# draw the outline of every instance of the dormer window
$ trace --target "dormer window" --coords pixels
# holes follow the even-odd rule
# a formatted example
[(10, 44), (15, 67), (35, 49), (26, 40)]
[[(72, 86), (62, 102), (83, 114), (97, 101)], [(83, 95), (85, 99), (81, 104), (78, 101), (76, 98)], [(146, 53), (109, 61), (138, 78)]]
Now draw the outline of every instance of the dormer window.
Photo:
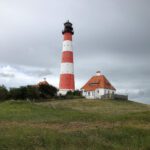
[(100, 83), (98, 82), (92, 82), (94, 83), (89, 83), (90, 86), (98, 85)]

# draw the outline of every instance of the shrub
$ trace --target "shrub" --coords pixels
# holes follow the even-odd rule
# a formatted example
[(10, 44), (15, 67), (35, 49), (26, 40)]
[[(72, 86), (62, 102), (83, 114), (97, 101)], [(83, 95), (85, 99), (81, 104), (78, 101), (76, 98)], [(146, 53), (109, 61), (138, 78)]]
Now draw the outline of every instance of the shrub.
[(40, 92), (38, 88), (36, 87), (31, 86), (27, 86), (26, 94), (26, 98), (32, 100), (41, 98), (40, 97)]
[(19, 87), (21, 88), (10, 88), (9, 93), (9, 98), (12, 99), (16, 99), (14, 100), (21, 99), (25, 99), (25, 95), (24, 97), (25, 94), (25, 90), (27, 89), (23, 88)]
[(0, 87), (0, 101), (2, 101), (8, 99), (8, 92), (7, 88), (3, 85), (1, 86)]
[(65, 98), (69, 99), (82, 98), (82, 96), (81, 91), (77, 90), (73, 91), (68, 91), (65, 97)]
[(41, 99), (42, 98), (51, 98), (55, 96), (56, 96), (57, 92), (57, 88), (51, 85), (47, 84), (41, 84), (41, 86), (40, 84), (38, 88), (39, 90)]

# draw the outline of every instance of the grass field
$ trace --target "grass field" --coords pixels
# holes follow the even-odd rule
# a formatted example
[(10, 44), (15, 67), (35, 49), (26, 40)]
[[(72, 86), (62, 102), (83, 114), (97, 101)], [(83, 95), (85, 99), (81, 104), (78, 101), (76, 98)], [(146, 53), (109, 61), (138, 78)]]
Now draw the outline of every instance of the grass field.
[(9, 101), (0, 103), (0, 150), (67, 150), (150, 150), (150, 105), (146, 105), (133, 102), (129, 101), (127, 102), (123, 101), (99, 100), (85, 100), (60, 100), (48, 102), (38, 103), (25, 102), (17, 101)]

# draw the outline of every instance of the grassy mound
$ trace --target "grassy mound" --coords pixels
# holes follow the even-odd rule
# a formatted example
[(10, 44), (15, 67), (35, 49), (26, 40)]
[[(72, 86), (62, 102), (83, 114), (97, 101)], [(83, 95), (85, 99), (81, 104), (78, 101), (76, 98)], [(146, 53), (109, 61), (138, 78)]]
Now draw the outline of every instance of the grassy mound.
[(85, 100), (65, 100), (55, 101), (40, 103), (36, 103), (16, 101), (9, 101), (0, 103), (0, 150), (46, 150), (65, 149), (73, 150), (75, 149), (88, 150), (102, 149), (107, 150), (133, 150), (150, 150), (150, 106), (142, 104), (129, 101), (93, 100)]

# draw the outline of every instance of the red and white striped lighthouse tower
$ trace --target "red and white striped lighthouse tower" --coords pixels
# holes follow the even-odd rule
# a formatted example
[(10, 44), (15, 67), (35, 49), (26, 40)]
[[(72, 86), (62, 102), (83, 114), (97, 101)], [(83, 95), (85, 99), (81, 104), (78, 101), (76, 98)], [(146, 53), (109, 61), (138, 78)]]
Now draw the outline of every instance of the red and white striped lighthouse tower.
[(63, 37), (63, 46), (62, 53), (61, 68), (60, 75), (59, 90), (59, 94), (65, 95), (68, 91), (73, 91), (75, 90), (74, 75), (74, 66), (73, 55), (72, 40), (72, 36), (74, 33), (72, 25), (73, 24), (68, 21), (65, 23), (64, 24), (64, 30), (62, 31)]

